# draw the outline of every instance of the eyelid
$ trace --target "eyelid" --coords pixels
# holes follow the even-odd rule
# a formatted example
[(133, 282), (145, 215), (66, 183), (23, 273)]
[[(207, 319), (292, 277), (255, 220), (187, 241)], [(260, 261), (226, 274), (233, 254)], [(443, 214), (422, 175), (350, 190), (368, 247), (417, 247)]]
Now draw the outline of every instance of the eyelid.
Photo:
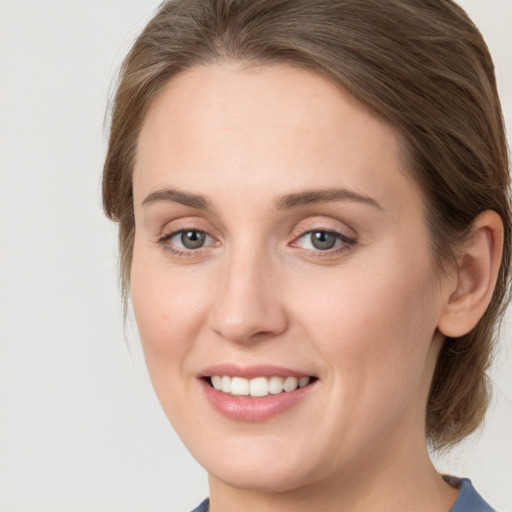
[[(317, 228), (307, 230), (298, 236), (294, 238), (294, 239), (291, 245), (295, 246), (296, 242), (301, 239), (310, 234), (319, 232), (334, 235), (340, 240), (342, 244), (352, 245), (357, 241), (353, 238), (349, 237), (343, 233), (332, 229)], [(318, 249), (305, 249), (311, 251), (328, 253), (329, 251), (332, 252), (339, 248), (339, 245), (329, 249), (324, 250)]]
[(329, 221), (322, 217), (317, 219), (309, 219), (305, 222), (301, 223), (298, 227), (294, 229), (291, 235), (292, 241), (293, 241), (310, 232), (321, 231), (336, 234), (349, 241), (355, 242), (358, 238), (357, 232), (352, 228), (344, 224), (340, 227), (341, 222), (336, 220)]
[(190, 215), (169, 219), (164, 223), (163, 221), (155, 235), (157, 241), (168, 239), (174, 235), (182, 231), (197, 231), (208, 235), (218, 241), (218, 233), (216, 229), (212, 228), (212, 225), (200, 216)]
[[(295, 229), (292, 235), (292, 240), (289, 245), (294, 248), (312, 256), (316, 258), (332, 258), (348, 251), (356, 245), (358, 236), (355, 231), (347, 226), (343, 229), (339, 227), (335, 227), (331, 224), (335, 223), (339, 224), (339, 221), (329, 221), (324, 218), (318, 219), (308, 219), (308, 221)], [(299, 242), (302, 238), (316, 232), (322, 232), (332, 234), (338, 239), (333, 247), (324, 250), (316, 248), (302, 247)], [(347, 234), (348, 230), (351, 234)]]
[(176, 236), (182, 233), (187, 232), (195, 232), (200, 233), (206, 235), (206, 237), (212, 240), (216, 239), (209, 234), (209, 233), (201, 229), (200, 229), (188, 227), (186, 228), (179, 229), (171, 231), (167, 234), (162, 235), (159, 240), (160, 241), (165, 241), (170, 240)]
[[(324, 256), (331, 255), (348, 249), (357, 242), (357, 235), (353, 229), (347, 226), (343, 229), (332, 225), (334, 223), (340, 224), (342, 222), (335, 220), (328, 220), (324, 219), (310, 219), (296, 227), (290, 236), (291, 240), (288, 245), (294, 247), (313, 253), (323, 253)], [(169, 223), (163, 228), (155, 241), (165, 249), (173, 253), (185, 256), (190, 255), (195, 255), (221, 243), (210, 227), (205, 228), (202, 224), (194, 219), (179, 219)], [(328, 249), (306, 248), (301, 247), (298, 241), (305, 236), (317, 232), (324, 232), (336, 236), (340, 243), (337, 242), (334, 247)], [(196, 231), (206, 235), (207, 240), (204, 245), (197, 248), (187, 248), (175, 243), (169, 242), (176, 236), (188, 231)], [(347, 231), (352, 233), (347, 235)]]
[(206, 230), (190, 226), (186, 226), (188, 227), (178, 228), (174, 229), (162, 234), (157, 241), (164, 242), (171, 239), (180, 234), (186, 232), (197, 232), (206, 235), (206, 237), (214, 241), (217, 241), (215, 237), (213, 236)]
[[(204, 251), (219, 244), (217, 237), (211, 233), (213, 230), (209, 227), (205, 227), (203, 222), (188, 218), (174, 220), (166, 224), (157, 236), (155, 242), (165, 250), (179, 257), (192, 257), (202, 255), (204, 256)], [(173, 238), (187, 231), (193, 231), (201, 233), (206, 236), (205, 244), (197, 248), (188, 248), (178, 243), (172, 241)]]

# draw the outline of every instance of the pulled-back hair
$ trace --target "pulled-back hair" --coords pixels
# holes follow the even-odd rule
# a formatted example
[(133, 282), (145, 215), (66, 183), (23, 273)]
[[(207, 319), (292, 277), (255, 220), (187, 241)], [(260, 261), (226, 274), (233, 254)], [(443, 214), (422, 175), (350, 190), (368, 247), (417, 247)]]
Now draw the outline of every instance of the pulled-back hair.
[(470, 230), (474, 219), (486, 209), (499, 213), (504, 225), (504, 253), (494, 294), (487, 311), (473, 330), (460, 338), (446, 339), (438, 359), (427, 407), (426, 435), (436, 448), (453, 445), (476, 429), (483, 419), (489, 398), (489, 388), (486, 375), (498, 326), (508, 300), (510, 283), (511, 221), (508, 156), (504, 126), (491, 57), (482, 36), (463, 10), (451, 0), (171, 0), (164, 3), (136, 41), (124, 62), (112, 108), (111, 130), (103, 177), (103, 202), (106, 215), (119, 223), (120, 274), (125, 300), (128, 292), (135, 229), (132, 193), (132, 174), (139, 132), (151, 102), (166, 83), (181, 72), (198, 65), (233, 61), (256, 66), (280, 63), (296, 66), (322, 74), (395, 128), (404, 141), (409, 172), (423, 196), (433, 258), (441, 273), (455, 263), (456, 249)]

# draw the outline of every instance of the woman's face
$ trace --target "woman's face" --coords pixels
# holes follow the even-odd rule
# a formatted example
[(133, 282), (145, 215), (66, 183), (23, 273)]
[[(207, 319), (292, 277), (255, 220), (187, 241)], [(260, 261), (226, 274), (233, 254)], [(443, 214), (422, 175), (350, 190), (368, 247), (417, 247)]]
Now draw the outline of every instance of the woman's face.
[(165, 87), (153, 102), (140, 134), (133, 177), (136, 228), (131, 279), (133, 305), (152, 382), (163, 408), (187, 447), (217, 482), (248, 489), (283, 491), (342, 477), (368, 475), (411, 458), (415, 450), (424, 449), (424, 410), (441, 338), (435, 327), (448, 293), (429, 255), (428, 236), (419, 189), (406, 173), (396, 133), (321, 76), (282, 65), (249, 69), (229, 64), (191, 68)]

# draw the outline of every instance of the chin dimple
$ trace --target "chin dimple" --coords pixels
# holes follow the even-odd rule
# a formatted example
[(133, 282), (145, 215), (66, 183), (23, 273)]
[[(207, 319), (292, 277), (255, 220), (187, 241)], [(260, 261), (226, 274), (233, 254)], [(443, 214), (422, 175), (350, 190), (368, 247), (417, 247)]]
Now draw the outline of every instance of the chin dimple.
[(264, 397), (270, 394), (275, 395), (285, 392), (291, 392), (308, 385), (311, 381), (311, 377), (282, 377), (278, 376), (266, 377), (259, 377), (248, 379), (241, 377), (235, 377), (215, 375), (209, 378), (211, 385), (217, 390), (230, 395), (236, 396)]

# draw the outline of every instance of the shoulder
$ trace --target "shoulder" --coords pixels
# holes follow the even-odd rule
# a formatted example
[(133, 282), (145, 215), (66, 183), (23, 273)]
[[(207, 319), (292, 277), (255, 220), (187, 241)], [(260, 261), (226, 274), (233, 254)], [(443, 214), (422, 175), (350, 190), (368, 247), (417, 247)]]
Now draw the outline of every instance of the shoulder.
[(459, 494), (456, 501), (449, 512), (496, 512), (479, 494), (475, 489), (469, 479), (465, 478), (461, 478), (461, 479), (449, 476), (444, 476), (445, 481), (454, 486), (459, 488)]
[(209, 499), (207, 498), (196, 508), (191, 512), (208, 512), (209, 508)]

